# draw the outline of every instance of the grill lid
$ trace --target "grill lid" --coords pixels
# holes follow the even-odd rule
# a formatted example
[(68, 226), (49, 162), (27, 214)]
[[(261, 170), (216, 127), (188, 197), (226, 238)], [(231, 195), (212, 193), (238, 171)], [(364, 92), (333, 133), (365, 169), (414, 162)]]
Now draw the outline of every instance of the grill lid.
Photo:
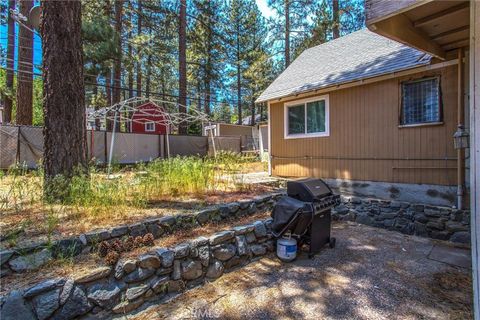
[(330, 188), (323, 180), (319, 179), (312, 178), (303, 179), (294, 181), (287, 181), (287, 192), (288, 196), (292, 197), (298, 200), (306, 202), (310, 202), (319, 201), (323, 198), (329, 196), (333, 194)]

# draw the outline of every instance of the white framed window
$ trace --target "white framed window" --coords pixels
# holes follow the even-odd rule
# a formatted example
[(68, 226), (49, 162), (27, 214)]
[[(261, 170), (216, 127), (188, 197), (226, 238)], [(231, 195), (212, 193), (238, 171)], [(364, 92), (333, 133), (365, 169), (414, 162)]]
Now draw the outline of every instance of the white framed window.
[(285, 119), (284, 136), (285, 139), (305, 138), (316, 137), (325, 137), (329, 136), (329, 98), (328, 94), (323, 96), (288, 102), (284, 104), (284, 115)]
[(153, 122), (145, 122), (145, 132), (155, 132), (155, 123)]

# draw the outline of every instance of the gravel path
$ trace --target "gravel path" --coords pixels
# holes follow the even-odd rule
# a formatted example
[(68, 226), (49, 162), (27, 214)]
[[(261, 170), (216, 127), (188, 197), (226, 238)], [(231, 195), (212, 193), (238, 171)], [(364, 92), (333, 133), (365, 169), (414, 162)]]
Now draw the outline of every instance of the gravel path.
[(336, 223), (333, 232), (337, 239), (336, 249), (326, 248), (311, 261), (303, 254), (293, 263), (280, 263), (274, 256), (265, 258), (221, 277), (216, 281), (189, 291), (165, 304), (152, 305), (135, 314), (121, 317), (125, 319), (204, 319), (208, 318), (231, 319), (471, 319), (472, 298), (470, 270), (449, 265), (427, 258), (434, 245), (445, 245), (440, 242), (350, 223)]

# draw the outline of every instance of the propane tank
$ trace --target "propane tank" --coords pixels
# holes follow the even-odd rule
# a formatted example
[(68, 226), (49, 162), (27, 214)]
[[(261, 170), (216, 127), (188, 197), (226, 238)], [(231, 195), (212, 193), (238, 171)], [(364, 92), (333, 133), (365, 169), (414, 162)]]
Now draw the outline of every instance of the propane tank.
[(285, 262), (289, 262), (293, 261), (296, 257), (297, 251), (297, 241), (294, 239), (290, 237), (284, 237), (277, 240), (277, 255), (279, 259)]

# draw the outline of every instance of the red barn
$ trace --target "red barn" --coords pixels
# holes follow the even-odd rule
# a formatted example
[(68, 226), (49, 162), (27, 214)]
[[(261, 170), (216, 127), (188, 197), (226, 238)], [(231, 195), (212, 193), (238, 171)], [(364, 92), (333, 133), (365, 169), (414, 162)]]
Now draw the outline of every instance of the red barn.
[(166, 134), (169, 127), (166, 121), (166, 114), (163, 108), (157, 105), (152, 102), (147, 102), (146, 104), (140, 105), (134, 113), (132, 117), (131, 132), (136, 133), (164, 134)]

